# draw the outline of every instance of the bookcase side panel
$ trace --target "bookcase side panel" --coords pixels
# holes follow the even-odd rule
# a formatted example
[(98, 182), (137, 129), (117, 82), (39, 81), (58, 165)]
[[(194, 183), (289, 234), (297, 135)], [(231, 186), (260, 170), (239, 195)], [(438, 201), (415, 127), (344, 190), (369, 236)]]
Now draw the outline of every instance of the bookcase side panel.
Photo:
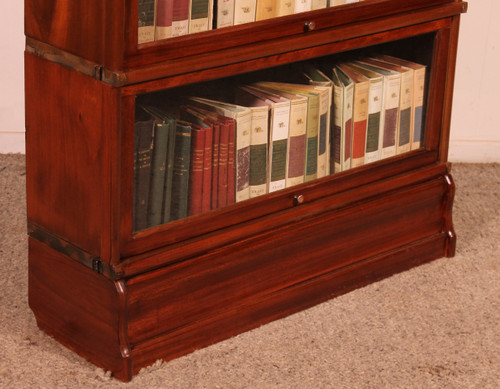
[(111, 234), (111, 200), (113, 154), (118, 149), (113, 140), (118, 132), (116, 116), (107, 111), (117, 108), (118, 90), (84, 75), (27, 53), (25, 57), (26, 75), (26, 158), (27, 180), (27, 213), (29, 223), (95, 256), (109, 255)]
[(123, 0), (110, 0), (106, 1), (98, 0), (25, 0), (25, 35), (63, 50), (103, 65), (114, 70), (121, 68), (123, 62), (125, 39), (125, 14), (124, 9), (125, 5)]
[(130, 353), (126, 337), (123, 330), (124, 326), (126, 301), (126, 290), (121, 282), (114, 282), (71, 260), (61, 253), (30, 237), (29, 244), (28, 298), (30, 307), (35, 315), (39, 327), (65, 346), (76, 352), (100, 367), (112, 371), (117, 378), (124, 380), (130, 380)]

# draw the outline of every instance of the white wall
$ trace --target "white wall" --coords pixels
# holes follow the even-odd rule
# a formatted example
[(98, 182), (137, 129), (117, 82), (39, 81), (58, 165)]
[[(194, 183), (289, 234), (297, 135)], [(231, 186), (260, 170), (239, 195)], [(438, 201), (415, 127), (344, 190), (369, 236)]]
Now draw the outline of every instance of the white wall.
[(0, 126), (0, 153), (20, 152), (24, 154), (24, 85), (23, 78), (24, 60), (23, 56), (24, 44), (24, 40), (23, 1), (12, 1), (0, 0), (0, 7)]
[(500, 12), (500, 0), (470, 0), (468, 13), (462, 16), (457, 66), (451, 128), (451, 137), (449, 155), (450, 161), (481, 162), (500, 162), (500, 79), (498, 72), (500, 61), (499, 45), (500, 41), (500, 24), (497, 19)]
[[(500, 161), (500, 95), (500, 78), (496, 70), (500, 64), (500, 55), (498, 51), (498, 44), (500, 40), (500, 23), (494, 22), (495, 15), (500, 15), (500, 0), (469, 0), (469, 12), (462, 17), (457, 65), (450, 148), (450, 161), (484, 162)], [(0, 134), (0, 153), (17, 152), (24, 152), (23, 53), (24, 46), (23, 27), (23, 2), (1, 0), (0, 5)]]

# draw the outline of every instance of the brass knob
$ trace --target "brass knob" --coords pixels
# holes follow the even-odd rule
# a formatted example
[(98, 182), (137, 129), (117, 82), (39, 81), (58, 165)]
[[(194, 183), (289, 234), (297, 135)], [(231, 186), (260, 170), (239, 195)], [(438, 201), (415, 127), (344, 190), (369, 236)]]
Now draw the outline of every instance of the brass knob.
[(299, 205), (303, 203), (304, 201), (305, 200), (303, 195), (294, 195), (293, 201), (294, 203), (294, 205)]
[(314, 21), (307, 21), (309, 22), (305, 22), (304, 27), (304, 32), (306, 32), (311, 31), (315, 29), (316, 25)]

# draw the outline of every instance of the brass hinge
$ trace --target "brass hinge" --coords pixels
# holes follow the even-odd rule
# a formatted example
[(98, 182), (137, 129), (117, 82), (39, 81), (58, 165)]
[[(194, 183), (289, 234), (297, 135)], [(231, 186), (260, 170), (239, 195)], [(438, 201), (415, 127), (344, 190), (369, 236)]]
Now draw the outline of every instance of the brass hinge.
[(28, 225), (28, 235), (33, 238), (45, 244), (69, 258), (73, 260), (114, 281), (120, 278), (121, 276), (120, 272), (116, 272), (114, 268), (108, 264), (102, 262), (102, 259), (81, 249), (62, 239), (51, 234), (39, 227), (30, 223)]

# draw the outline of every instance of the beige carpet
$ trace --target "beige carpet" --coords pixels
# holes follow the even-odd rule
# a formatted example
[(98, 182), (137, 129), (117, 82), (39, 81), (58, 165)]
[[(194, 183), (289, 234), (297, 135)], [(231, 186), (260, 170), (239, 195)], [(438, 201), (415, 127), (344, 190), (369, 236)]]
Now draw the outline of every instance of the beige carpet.
[(455, 164), (453, 170), (457, 191), (454, 212), (455, 228), (458, 236), (457, 255), (453, 258), (444, 258), (355, 291), (310, 309), (167, 363), (159, 363), (143, 371), (128, 384), (120, 383), (39, 331), (27, 304), (27, 262), (24, 158), (20, 155), (0, 155), (0, 388), (323, 388), (491, 388), (500, 389), (500, 165)]

